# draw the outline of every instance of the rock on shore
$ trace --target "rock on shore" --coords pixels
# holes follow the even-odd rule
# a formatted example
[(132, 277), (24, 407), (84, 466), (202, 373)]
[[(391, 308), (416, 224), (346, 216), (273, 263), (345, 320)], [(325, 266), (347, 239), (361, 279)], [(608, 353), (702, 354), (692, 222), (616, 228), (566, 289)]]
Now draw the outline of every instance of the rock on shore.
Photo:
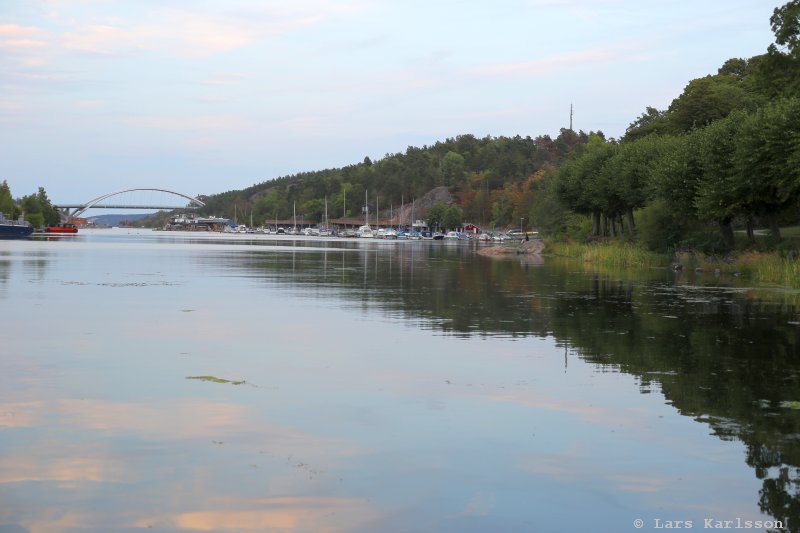
[(519, 244), (503, 245), (483, 248), (478, 251), (478, 255), (493, 257), (512, 255), (540, 255), (544, 247), (543, 241), (539, 239), (532, 239), (529, 241), (523, 241)]

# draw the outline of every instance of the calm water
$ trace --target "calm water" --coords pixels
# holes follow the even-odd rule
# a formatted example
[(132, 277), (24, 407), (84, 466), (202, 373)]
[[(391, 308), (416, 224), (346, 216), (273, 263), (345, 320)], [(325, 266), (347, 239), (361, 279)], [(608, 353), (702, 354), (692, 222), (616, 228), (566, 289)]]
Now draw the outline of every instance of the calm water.
[(664, 270), (629, 275), (586, 272), (580, 264), (546, 258), (544, 263), (481, 259), (470, 247), (437, 243), (347, 241), (100, 230), (57, 240), (0, 241), (0, 533), (155, 531), (308, 532), (494, 532), (649, 531), (681, 520), (706, 530), (704, 520), (781, 521), (791, 530), (800, 532), (800, 391), (797, 295), (777, 290), (756, 291), (715, 279), (686, 279)]

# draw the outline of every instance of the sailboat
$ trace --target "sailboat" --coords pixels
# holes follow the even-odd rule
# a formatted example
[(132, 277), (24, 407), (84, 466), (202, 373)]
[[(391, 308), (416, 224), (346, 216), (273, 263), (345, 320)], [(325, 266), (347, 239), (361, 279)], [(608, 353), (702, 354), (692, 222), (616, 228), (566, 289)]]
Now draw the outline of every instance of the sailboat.
[(368, 196), (368, 192), (369, 191), (365, 190), (365, 204), (364, 208), (365, 218), (365, 224), (360, 227), (357, 232), (357, 237), (368, 238), (373, 238), (374, 234), (371, 227), (369, 225), (369, 215)]
[(331, 234), (329, 227), (328, 217), (327, 204), (327, 196), (325, 196), (325, 206), (323, 222), (323, 226), (319, 228), (319, 236), (330, 236)]
[(410, 227), (411, 229), (409, 233), (409, 238), (411, 239), (418, 240), (422, 238), (420, 232), (414, 229), (414, 215), (415, 201), (416, 200), (412, 199), (412, 205), (411, 214)]

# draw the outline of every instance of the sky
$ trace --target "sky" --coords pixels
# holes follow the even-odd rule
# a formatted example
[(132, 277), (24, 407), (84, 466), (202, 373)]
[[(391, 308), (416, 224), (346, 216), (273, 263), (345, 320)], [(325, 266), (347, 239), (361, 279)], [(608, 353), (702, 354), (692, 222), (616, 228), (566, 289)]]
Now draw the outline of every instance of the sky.
[(465, 134), (479, 136), (555, 136), (569, 124), (571, 104), (574, 130), (599, 131), (617, 139), (648, 105), (664, 110), (692, 79), (715, 73), (728, 58), (761, 55), (774, 40), (768, 19), (781, 0), (424, 0), (0, 0), (0, 180), (6, 180), (16, 198), (44, 187), (53, 203), (84, 202), (109, 192), (140, 187), (162, 188), (193, 196), (239, 189), (286, 175), (348, 165)]

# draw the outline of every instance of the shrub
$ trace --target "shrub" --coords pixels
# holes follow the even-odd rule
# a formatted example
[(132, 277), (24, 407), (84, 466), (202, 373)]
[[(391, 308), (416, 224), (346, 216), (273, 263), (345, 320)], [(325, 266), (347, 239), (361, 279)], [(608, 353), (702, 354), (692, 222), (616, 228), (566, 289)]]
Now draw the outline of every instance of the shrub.
[(637, 212), (637, 232), (641, 243), (649, 249), (660, 253), (673, 251), (686, 233), (687, 226), (686, 221), (672, 210), (664, 200), (657, 200), (646, 207)]

